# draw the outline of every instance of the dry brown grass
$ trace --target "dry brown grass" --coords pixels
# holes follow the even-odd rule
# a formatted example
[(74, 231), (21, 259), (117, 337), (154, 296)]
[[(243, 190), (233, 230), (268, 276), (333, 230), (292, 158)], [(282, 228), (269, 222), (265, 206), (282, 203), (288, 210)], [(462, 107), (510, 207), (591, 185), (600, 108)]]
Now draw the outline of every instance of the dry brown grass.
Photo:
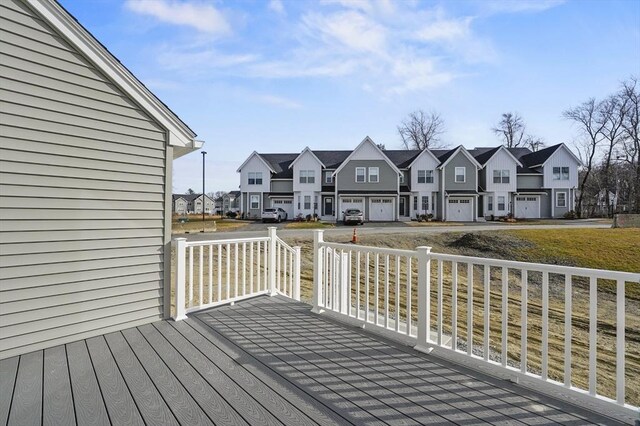
[(189, 222), (181, 223), (179, 219), (183, 216), (174, 215), (172, 219), (172, 234), (195, 233), (203, 231), (208, 232), (223, 231), (236, 230), (246, 226), (252, 222), (213, 216), (205, 215), (205, 222), (202, 221), (202, 215), (188, 215)]

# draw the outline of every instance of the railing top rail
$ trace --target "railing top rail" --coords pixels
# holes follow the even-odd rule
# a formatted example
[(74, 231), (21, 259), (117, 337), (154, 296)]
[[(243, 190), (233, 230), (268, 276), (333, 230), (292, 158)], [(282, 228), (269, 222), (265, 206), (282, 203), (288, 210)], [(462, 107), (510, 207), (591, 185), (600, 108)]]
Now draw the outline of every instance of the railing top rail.
[(417, 256), (417, 251), (412, 250), (408, 250), (387, 248), (367, 246), (352, 244), (326, 242), (319, 243), (320, 247), (330, 247), (330, 248), (347, 250), (364, 252), (368, 252), (384, 254), (403, 256)]
[(277, 243), (282, 245), (288, 251), (293, 253), (295, 250), (289, 245), (285, 242), (279, 237), (276, 237)]
[(269, 241), (269, 237), (255, 237), (251, 238), (246, 238), (224, 239), (215, 240), (199, 241), (187, 241), (186, 244), (187, 247), (203, 246), (223, 244), (244, 243), (254, 242)]
[(478, 264), (488, 264), (492, 266), (506, 267), (516, 269), (526, 269), (530, 271), (537, 271), (561, 274), (568, 274), (576, 276), (583, 276), (588, 277), (595, 276), (599, 278), (617, 280), (617, 279), (633, 282), (640, 282), (640, 273), (627, 272), (610, 270), (594, 269), (577, 267), (558, 265), (554, 265), (498, 259), (436, 253), (431, 252), (431, 259)]

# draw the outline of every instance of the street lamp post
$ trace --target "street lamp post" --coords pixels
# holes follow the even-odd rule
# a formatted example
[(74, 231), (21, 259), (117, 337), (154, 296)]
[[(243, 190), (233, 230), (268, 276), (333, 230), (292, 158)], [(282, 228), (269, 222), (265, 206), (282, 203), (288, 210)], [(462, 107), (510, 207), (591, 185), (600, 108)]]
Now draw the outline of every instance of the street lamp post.
[(205, 233), (205, 209), (206, 205), (205, 190), (205, 157), (207, 153), (206, 151), (202, 151), (202, 189), (202, 218), (203, 228), (201, 232)]

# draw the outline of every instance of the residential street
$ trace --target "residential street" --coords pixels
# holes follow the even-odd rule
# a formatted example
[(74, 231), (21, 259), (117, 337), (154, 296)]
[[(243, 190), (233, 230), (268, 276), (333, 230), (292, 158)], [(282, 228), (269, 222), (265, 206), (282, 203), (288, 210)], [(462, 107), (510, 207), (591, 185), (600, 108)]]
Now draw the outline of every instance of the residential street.
[[(588, 220), (580, 220), (576, 221), (567, 221), (560, 224), (542, 224), (538, 225), (493, 223), (469, 223), (446, 226), (410, 226), (402, 223), (394, 222), (368, 223), (363, 226), (355, 227), (358, 235), (385, 234), (433, 234), (449, 232), (466, 232), (525, 229), (555, 229), (559, 230), (565, 228), (610, 228), (612, 225)], [(266, 236), (268, 227), (277, 226), (279, 236), (296, 238), (313, 236), (313, 229), (285, 229), (286, 223), (275, 224), (255, 222), (239, 231), (234, 231), (211, 233), (174, 234), (173, 238), (185, 237), (190, 241), (197, 241), (257, 237)], [(353, 232), (354, 226), (347, 226), (339, 225), (334, 228), (324, 228), (325, 235), (338, 236), (350, 236)]]

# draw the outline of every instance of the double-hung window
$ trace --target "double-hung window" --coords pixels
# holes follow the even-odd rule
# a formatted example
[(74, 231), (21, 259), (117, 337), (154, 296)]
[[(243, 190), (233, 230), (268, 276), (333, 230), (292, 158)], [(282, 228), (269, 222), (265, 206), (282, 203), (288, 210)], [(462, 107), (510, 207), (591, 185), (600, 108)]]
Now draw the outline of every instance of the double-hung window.
[(413, 198), (413, 207), (414, 211), (417, 211), (418, 209), (418, 198), (419, 197), (415, 196)]
[(498, 196), (497, 199), (497, 210), (500, 211), (505, 211), (506, 209), (505, 196)]
[(487, 207), (488, 211), (493, 211), (493, 196), (488, 196), (488, 203)]
[(455, 167), (455, 182), (458, 183), (464, 183), (466, 180), (466, 168), (464, 167)]
[(553, 167), (553, 180), (569, 180), (569, 167), (563, 166), (561, 167)]
[(507, 170), (493, 170), (493, 183), (496, 184), (508, 184), (510, 181), (510, 172), (507, 168)]
[(356, 167), (355, 170), (355, 182), (358, 183), (365, 183), (366, 181), (366, 168), (364, 167)]
[(426, 212), (427, 211), (429, 210), (429, 197), (427, 196), (422, 196), (422, 210)]
[(434, 182), (433, 175), (433, 170), (418, 170), (418, 183), (432, 183)]
[(248, 175), (248, 184), (251, 185), (261, 185), (262, 183), (262, 172), (249, 172)]
[(556, 192), (556, 207), (566, 207), (566, 192)]
[(304, 209), (306, 210), (310, 210), (311, 208), (311, 196), (304, 196)]
[(250, 198), (250, 208), (253, 209), (259, 209), (260, 207), (260, 196), (258, 195), (251, 195)]
[(300, 176), (299, 181), (301, 184), (308, 183), (314, 183), (315, 181), (315, 171), (313, 170), (300, 170)]
[(368, 170), (368, 181), (371, 183), (375, 183), (379, 182), (379, 167), (369, 167)]
[(330, 184), (333, 183), (332, 171), (326, 171), (325, 174), (325, 178), (324, 180), (326, 184)]

